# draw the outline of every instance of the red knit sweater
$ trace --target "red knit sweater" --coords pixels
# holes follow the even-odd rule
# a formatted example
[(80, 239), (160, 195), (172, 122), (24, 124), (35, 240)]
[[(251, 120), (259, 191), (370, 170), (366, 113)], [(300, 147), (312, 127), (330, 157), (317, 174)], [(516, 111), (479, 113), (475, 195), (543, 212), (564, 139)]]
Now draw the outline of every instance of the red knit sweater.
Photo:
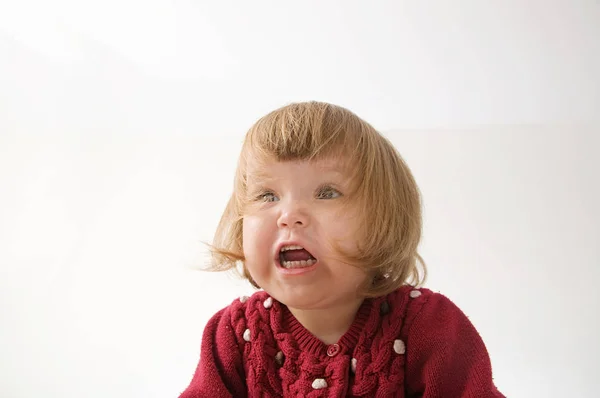
[(316, 338), (301, 325), (284, 305), (274, 300), (261, 290), (249, 298), (239, 299), (213, 316), (206, 326), (202, 340), (200, 360), (190, 385), (179, 398), (212, 397), (427, 397), (471, 397), (475, 398), (504, 397), (494, 386), (490, 361), (485, 345), (471, 322), (448, 298), (427, 289), (416, 289), (406, 286), (384, 297), (364, 300), (350, 328), (337, 344), (328, 346)]

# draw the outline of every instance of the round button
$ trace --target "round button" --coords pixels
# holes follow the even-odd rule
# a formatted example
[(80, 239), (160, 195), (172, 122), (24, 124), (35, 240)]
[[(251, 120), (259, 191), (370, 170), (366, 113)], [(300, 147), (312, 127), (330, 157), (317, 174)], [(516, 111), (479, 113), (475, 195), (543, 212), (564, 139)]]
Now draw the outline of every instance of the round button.
[(336, 355), (340, 352), (340, 348), (338, 344), (333, 344), (328, 346), (327, 353), (328, 356), (332, 357)]

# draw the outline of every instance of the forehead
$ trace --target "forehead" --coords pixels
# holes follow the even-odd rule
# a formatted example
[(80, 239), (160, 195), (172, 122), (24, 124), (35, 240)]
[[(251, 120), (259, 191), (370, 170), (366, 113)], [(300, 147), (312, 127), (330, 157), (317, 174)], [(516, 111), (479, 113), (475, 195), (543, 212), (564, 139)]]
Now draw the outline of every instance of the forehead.
[(282, 161), (274, 159), (265, 159), (260, 161), (254, 160), (249, 161), (247, 167), (247, 177), (250, 182), (259, 182), (265, 180), (277, 179), (289, 171), (300, 173), (309, 173), (342, 179), (348, 179), (350, 175), (348, 168), (349, 164), (347, 160), (341, 157), (330, 157), (326, 158), (313, 160), (288, 160)]

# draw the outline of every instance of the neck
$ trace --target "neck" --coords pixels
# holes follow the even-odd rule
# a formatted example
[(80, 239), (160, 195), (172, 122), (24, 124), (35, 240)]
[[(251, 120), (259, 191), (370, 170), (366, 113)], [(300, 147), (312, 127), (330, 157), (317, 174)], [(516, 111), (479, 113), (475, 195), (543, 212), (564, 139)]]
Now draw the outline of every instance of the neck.
[(333, 344), (338, 342), (351, 326), (355, 318), (357, 312), (363, 301), (362, 297), (357, 299), (337, 306), (324, 309), (299, 309), (288, 307), (289, 310), (303, 327), (325, 344)]

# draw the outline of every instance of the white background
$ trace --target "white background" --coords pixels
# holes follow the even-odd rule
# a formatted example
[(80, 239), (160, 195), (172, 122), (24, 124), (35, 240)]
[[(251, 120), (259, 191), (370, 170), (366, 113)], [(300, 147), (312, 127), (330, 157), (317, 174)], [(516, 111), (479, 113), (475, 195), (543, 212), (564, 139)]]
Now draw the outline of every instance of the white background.
[(422, 251), (431, 275), (426, 286), (449, 296), (468, 314), (488, 345), (498, 386), (510, 397), (595, 397), (599, 389), (600, 347), (599, 241), (600, 165), (600, 4), (594, 0), (426, 1), (337, 1), (272, 2), (130, 1), (0, 1), (0, 397), (174, 397), (186, 387), (196, 366), (202, 329), (211, 314), (251, 288), (227, 276), (195, 271), (208, 260), (201, 241), (209, 241), (231, 189), (238, 152), (246, 129), (262, 114), (292, 101), (315, 99), (346, 106), (374, 125), (395, 143), (412, 168), (424, 195), (425, 227)]

